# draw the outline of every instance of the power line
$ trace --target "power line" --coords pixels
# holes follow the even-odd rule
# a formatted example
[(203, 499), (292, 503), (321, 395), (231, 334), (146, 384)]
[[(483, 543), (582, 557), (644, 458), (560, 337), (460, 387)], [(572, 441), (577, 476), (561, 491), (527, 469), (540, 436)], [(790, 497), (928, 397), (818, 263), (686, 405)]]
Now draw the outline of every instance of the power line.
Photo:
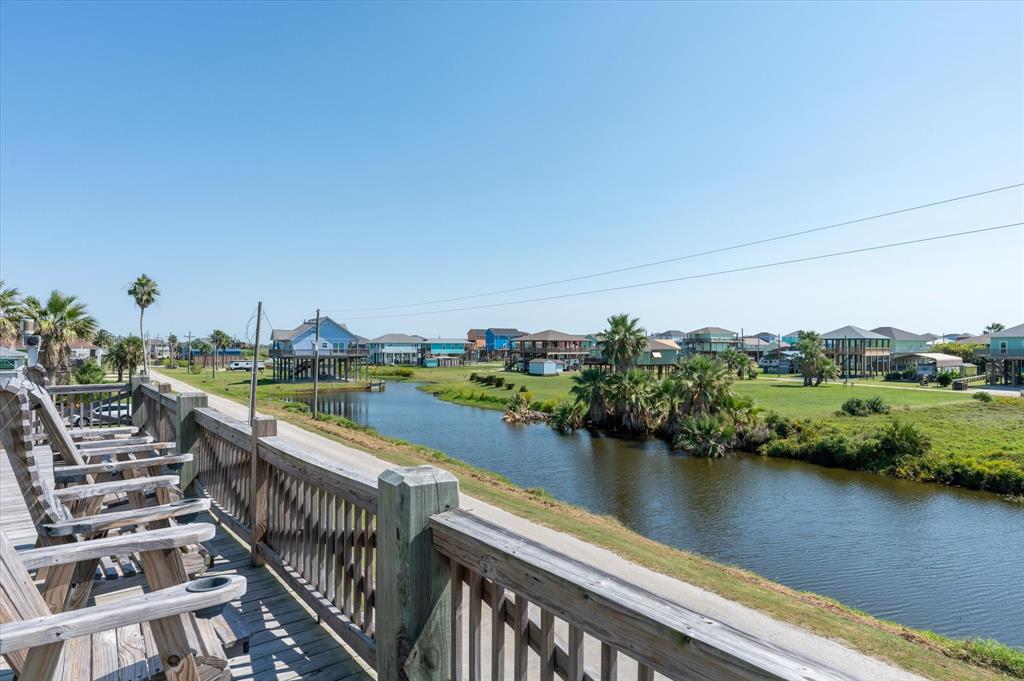
[(1009, 185), (922, 204), (850, 220), (774, 236), (747, 242), (650, 262), (562, 279), (468, 295), (412, 303), (354, 308), (332, 309), (333, 312), (353, 312), (398, 309), (466, 300), (550, 286), (606, 276), (739, 249), (833, 229), (937, 206), (1017, 188), (1024, 187), (1024, 182)]
[(669, 278), (665, 279), (577, 292), (524, 299), (459, 307), (428, 311), (352, 317), (351, 320), (367, 320), (400, 317), (430, 315), (547, 301), (651, 286), (774, 267), (873, 251), (988, 232), (1022, 226), (1024, 221), (996, 226), (976, 229), (854, 249), (734, 268), (705, 273)]

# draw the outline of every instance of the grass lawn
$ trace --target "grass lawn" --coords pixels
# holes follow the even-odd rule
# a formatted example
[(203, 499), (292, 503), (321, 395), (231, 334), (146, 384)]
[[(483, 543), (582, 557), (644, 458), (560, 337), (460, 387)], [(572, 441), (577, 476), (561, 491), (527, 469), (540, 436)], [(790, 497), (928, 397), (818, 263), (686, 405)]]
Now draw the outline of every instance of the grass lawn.
[[(353, 429), (336, 420), (316, 420), (285, 409), (279, 400), (269, 399), (261, 405), (261, 411), (399, 465), (433, 464), (450, 471), (460, 479), (460, 487), (467, 493), (530, 520), (606, 548), (638, 564), (711, 591), (811, 631), (841, 640), (864, 653), (887, 660), (927, 678), (948, 681), (1024, 678), (1024, 653), (985, 640), (969, 641), (956, 640), (886, 622), (813, 593), (795, 591), (750, 572), (713, 561), (696, 554), (662, 545), (631, 531), (613, 518), (593, 515), (584, 510), (516, 486), (503, 477), (448, 457), (436, 450), (376, 434), (372, 429)], [(453, 386), (465, 381), (471, 371), (464, 368), (420, 369), (411, 380), (433, 380), (439, 385)], [(166, 372), (198, 388), (207, 389), (203, 376)], [(245, 404), (249, 392), (230, 388), (224, 396)], [(527, 377), (526, 381), (561, 383), (567, 391), (566, 377), (549, 378)]]
[[(248, 401), (251, 375), (248, 371), (229, 371), (218, 368), (215, 379), (212, 375), (209, 368), (198, 374), (189, 374), (186, 368), (169, 369), (164, 367), (153, 366), (153, 370), (186, 382), (206, 392), (233, 397), (241, 397)], [(257, 400), (295, 395), (312, 394), (312, 382), (304, 383), (280, 383), (272, 380), (270, 370), (268, 369), (258, 375), (257, 392)], [(350, 382), (320, 381), (320, 390), (324, 392), (339, 390), (361, 390), (366, 388), (366, 382)]]
[(865, 399), (878, 395), (895, 410), (904, 407), (932, 407), (972, 401), (970, 394), (962, 392), (882, 388), (878, 384), (856, 383), (845, 386), (841, 383), (826, 383), (816, 387), (804, 387), (800, 381), (781, 380), (762, 377), (756, 380), (736, 381), (732, 387), (738, 393), (752, 396), (763, 409), (775, 411), (790, 418), (807, 418), (831, 416), (838, 410), (843, 402), (852, 397)]

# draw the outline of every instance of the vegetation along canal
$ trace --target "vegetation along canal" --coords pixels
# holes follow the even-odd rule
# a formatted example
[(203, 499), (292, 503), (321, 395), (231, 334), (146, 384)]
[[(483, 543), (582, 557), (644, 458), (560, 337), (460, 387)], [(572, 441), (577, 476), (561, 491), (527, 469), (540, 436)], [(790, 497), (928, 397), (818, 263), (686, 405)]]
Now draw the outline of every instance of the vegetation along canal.
[(392, 436), (433, 447), (474, 465), (504, 474), (521, 487), (540, 487), (560, 499), (615, 518), (652, 539), (748, 569), (794, 588), (826, 595), (882, 618), (959, 637), (988, 637), (1024, 649), (1024, 507), (1003, 501), (994, 495), (744, 454), (711, 461), (673, 453), (658, 439), (622, 439), (582, 432), (565, 435), (543, 425), (519, 426), (503, 423), (500, 412), (445, 403), (407, 383), (390, 383), (384, 393), (348, 392), (322, 394), (319, 411), (343, 416)]

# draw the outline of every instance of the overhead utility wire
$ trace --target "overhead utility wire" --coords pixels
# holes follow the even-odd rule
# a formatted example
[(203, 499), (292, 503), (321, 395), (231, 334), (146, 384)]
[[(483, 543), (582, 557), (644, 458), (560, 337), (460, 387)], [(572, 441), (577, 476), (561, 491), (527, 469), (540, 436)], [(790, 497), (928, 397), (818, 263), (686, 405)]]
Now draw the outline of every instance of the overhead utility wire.
[(860, 223), (999, 192), (1017, 188), (1024, 187), (1024, 182), (1014, 184), (895, 210), (850, 220), (718, 248), (665, 259), (600, 272), (510, 288), (454, 297), (412, 303), (354, 308), (331, 309), (335, 312), (353, 312), (398, 309), (466, 300), (521, 291), (611, 275), (704, 256), (772, 242)]
[(1024, 221), (996, 226), (976, 229), (848, 250), (728, 269), (651, 281), (576, 292), (524, 299), (428, 311), (354, 317), (353, 320), (363, 320), (430, 315), (538, 302), (631, 289), (761, 269), (824, 259), (946, 239), (1022, 226)]

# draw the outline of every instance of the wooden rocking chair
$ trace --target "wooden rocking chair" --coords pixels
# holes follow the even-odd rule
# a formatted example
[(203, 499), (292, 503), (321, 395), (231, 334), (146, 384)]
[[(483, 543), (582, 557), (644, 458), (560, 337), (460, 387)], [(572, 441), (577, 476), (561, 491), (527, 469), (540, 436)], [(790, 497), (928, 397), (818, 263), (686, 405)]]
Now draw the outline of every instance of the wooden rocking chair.
[[(51, 613), (28, 571), (32, 568), (61, 565), (100, 555), (116, 550), (170, 553), (182, 544), (213, 535), (212, 525), (198, 524), (81, 542), (71, 552), (62, 547), (46, 547), (17, 553), (5, 534), (0, 531), (0, 652), (19, 679), (70, 681), (119, 678), (145, 679), (163, 674), (166, 679), (225, 681), (231, 676), (225, 660), (207, 659), (196, 651), (202, 645), (190, 638), (187, 623), (195, 619), (194, 611), (208, 612), (243, 595), (247, 586), (244, 576), (208, 577), (140, 595), (132, 595), (116, 601), (72, 611)], [(145, 645), (151, 639), (159, 659), (152, 658), (145, 649), (130, 657), (124, 652)]]

